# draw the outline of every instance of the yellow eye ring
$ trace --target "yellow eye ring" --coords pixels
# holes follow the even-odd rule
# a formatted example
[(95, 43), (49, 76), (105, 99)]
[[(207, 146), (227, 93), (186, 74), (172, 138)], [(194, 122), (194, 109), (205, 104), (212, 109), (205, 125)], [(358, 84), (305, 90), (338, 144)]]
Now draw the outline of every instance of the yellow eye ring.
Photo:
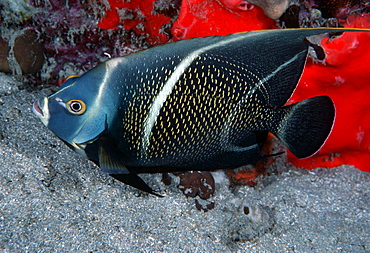
[(66, 104), (66, 107), (70, 113), (77, 115), (79, 115), (83, 114), (86, 110), (86, 106), (84, 102), (80, 100), (74, 99), (73, 100), (69, 100)]

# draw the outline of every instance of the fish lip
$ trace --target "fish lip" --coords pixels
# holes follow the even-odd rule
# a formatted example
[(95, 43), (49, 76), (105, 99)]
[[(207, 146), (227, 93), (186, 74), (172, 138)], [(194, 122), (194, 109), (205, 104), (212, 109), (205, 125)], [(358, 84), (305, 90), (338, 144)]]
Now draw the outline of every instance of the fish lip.
[(34, 115), (38, 116), (45, 126), (48, 126), (50, 117), (48, 105), (48, 99), (49, 98), (45, 97), (34, 102), (33, 106), (32, 107), (32, 111), (36, 114)]
[(39, 100), (36, 100), (33, 104), (32, 110), (36, 115), (40, 117), (44, 117), (44, 114), (41, 108), (40, 109), (40, 105)]

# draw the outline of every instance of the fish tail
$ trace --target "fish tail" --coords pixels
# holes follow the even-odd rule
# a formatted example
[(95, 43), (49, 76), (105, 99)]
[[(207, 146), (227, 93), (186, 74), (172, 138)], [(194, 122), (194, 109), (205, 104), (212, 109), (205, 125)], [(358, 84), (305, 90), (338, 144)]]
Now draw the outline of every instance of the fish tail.
[(317, 96), (282, 108), (282, 119), (275, 132), (273, 132), (287, 147), (293, 154), (299, 158), (305, 158), (311, 156), (317, 152), (322, 146), (324, 144), (330, 133), (334, 122), (335, 114), (335, 108), (331, 99), (327, 96)]

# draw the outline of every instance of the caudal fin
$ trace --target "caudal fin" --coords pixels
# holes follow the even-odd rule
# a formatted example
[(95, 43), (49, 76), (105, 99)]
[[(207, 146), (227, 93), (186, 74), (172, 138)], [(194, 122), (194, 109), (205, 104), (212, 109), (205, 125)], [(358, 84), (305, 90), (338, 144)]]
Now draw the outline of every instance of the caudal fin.
[(334, 122), (335, 112), (335, 108), (331, 99), (326, 96), (318, 96), (287, 106), (282, 109), (284, 111), (283, 115), (285, 115), (282, 120), (277, 131), (273, 133), (282, 141), (293, 154), (299, 158), (303, 158), (311, 156), (319, 150), (326, 140), (330, 133)]

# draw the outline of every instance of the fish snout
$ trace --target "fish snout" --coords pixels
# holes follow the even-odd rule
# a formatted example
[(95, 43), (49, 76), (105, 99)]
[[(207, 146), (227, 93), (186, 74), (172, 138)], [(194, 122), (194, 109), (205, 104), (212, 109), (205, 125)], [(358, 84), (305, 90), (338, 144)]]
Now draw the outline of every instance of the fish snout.
[(34, 114), (36, 114), (47, 127), (49, 119), (48, 102), (46, 97), (45, 97), (35, 101), (33, 104), (32, 110)]
[(40, 109), (40, 105), (39, 100), (36, 100), (33, 104), (32, 111), (39, 117), (43, 117), (44, 115), (44, 114), (41, 108)]

